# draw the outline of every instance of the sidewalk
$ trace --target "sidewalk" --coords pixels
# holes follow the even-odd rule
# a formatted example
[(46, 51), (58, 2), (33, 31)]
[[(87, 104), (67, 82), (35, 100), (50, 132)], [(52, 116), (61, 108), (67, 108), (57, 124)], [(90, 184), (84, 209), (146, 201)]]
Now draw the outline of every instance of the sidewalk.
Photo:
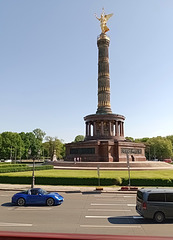
[[(103, 187), (103, 190), (97, 190), (98, 187), (79, 186), (62, 186), (44, 185), (35, 185), (36, 188), (42, 188), (47, 191), (52, 192), (56, 192), (77, 193), (92, 193), (96, 192), (113, 193), (131, 193), (136, 194), (136, 191), (120, 191), (121, 187)], [(31, 188), (31, 185), (15, 184), (0, 184), (0, 190), (9, 191), (20, 191), (25, 190)]]

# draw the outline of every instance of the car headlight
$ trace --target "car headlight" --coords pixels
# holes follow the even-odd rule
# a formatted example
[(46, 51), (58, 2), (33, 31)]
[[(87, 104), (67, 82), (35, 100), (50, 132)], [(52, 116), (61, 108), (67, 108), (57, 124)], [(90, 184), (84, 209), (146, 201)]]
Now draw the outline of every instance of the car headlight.
[(58, 196), (56, 196), (54, 197), (58, 200), (60, 200)]

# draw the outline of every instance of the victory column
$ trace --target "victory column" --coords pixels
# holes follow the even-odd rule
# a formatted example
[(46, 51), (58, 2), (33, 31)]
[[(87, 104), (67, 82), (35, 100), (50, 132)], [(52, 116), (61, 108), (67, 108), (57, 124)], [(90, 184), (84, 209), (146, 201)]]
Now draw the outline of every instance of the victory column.
[(124, 123), (125, 117), (122, 115), (112, 113), (110, 101), (110, 85), (109, 62), (109, 50), (110, 38), (105, 34), (109, 29), (106, 24), (109, 19), (114, 15), (112, 14), (105, 15), (104, 8), (99, 19), (95, 13), (96, 18), (100, 21), (101, 33), (97, 38), (98, 54), (98, 101), (97, 110), (95, 114), (88, 115), (84, 117), (86, 129), (85, 137), (84, 141), (73, 143), (66, 144), (66, 161), (74, 161), (75, 158), (79, 158), (81, 162), (122, 162), (127, 161), (126, 156), (127, 152), (132, 155), (129, 158), (130, 161), (145, 161), (145, 148), (144, 144), (137, 143), (131, 142), (126, 141), (124, 135)]

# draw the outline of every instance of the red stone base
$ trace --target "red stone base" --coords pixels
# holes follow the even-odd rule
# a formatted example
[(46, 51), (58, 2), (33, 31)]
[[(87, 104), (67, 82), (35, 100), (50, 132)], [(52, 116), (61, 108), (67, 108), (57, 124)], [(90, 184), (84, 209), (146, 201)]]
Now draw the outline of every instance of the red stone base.
[(130, 161), (134, 162), (139, 161), (146, 161), (145, 154), (145, 145), (140, 143), (136, 143), (127, 141), (102, 140), (101, 140), (95, 140), (91, 141), (85, 141), (74, 143), (72, 143), (66, 144), (66, 156), (65, 160), (69, 161), (92, 162), (123, 162), (127, 161), (127, 153)]

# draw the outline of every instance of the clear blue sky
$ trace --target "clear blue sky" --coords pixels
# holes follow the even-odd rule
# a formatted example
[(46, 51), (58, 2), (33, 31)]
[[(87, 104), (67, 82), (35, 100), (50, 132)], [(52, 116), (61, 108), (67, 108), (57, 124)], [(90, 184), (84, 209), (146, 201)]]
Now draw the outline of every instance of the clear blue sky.
[(107, 24), (110, 29), (108, 33), (111, 40), (109, 50), (110, 57), (111, 103), (112, 113), (125, 115), (125, 136), (136, 138), (173, 135), (173, 98), (172, 94), (173, 90), (173, 0), (167, 0), (35, 0), (0, 0), (0, 106), (0, 133), (5, 131), (22, 132), (29, 132), (40, 127), (48, 136), (57, 137), (65, 142), (72, 142), (76, 135), (85, 135), (85, 125), (83, 117), (87, 115), (96, 113), (97, 107), (97, 57), (98, 53), (97, 44), (97, 35), (101, 33), (99, 21), (94, 17), (95, 12), (99, 17), (104, 6), (106, 14), (115, 13), (109, 20)]

